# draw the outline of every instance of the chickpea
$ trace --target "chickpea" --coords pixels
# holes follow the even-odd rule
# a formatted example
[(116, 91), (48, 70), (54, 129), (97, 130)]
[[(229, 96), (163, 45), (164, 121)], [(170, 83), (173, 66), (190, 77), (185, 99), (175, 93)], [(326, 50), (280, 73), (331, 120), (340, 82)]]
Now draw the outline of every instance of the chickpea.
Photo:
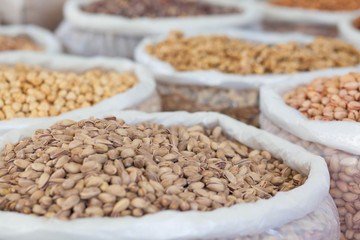
[(102, 72), (98, 70), (90, 70), (83, 73), (69, 73), (45, 70), (40, 68), (21, 65), (10, 67), (0, 65), (0, 120), (6, 120), (18, 117), (39, 117), (54, 116), (83, 107), (89, 107), (107, 98), (126, 91), (139, 82), (133, 73)]

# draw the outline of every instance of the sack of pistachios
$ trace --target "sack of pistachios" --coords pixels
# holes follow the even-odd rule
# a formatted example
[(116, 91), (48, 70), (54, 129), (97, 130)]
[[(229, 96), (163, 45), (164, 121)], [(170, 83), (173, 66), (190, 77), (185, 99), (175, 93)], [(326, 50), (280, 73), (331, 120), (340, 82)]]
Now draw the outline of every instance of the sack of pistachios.
[[(266, 132), (246, 125), (226, 116), (215, 113), (199, 113), (191, 114), (183, 112), (145, 114), (147, 113), (127, 111), (95, 114), (89, 112), (79, 115), (68, 115), (66, 120), (61, 116), (50, 119), (41, 119), (34, 125), (10, 132), (0, 137), (1, 190), (0, 195), (0, 239), (62, 239), (66, 238), (87, 239), (263, 239), (338, 239), (339, 227), (337, 214), (332, 199), (328, 196), (329, 176), (325, 161), (299, 147)], [(16, 155), (20, 157), (13, 161), (7, 161)]]

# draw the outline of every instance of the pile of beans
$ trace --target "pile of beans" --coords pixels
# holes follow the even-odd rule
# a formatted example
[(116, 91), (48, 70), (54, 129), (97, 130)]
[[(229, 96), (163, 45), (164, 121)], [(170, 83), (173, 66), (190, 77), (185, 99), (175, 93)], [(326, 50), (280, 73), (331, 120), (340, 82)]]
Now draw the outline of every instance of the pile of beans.
[(241, 13), (241, 11), (236, 8), (218, 6), (203, 2), (188, 0), (189, 1), (179, 0), (100, 0), (83, 7), (83, 11), (93, 13), (99, 13), (116, 15), (120, 15), (128, 18), (151, 17), (149, 18), (168, 17), (178, 17), (195, 16), (208, 15), (231, 14)]
[(308, 71), (334, 67), (354, 66), (360, 63), (360, 52), (353, 46), (338, 39), (319, 37), (315, 39), (311, 44), (304, 45), (294, 42), (270, 45), (247, 42), (240, 39), (223, 36), (208, 36), (202, 35), (194, 37), (184, 37), (183, 33), (179, 32), (171, 32), (166, 40), (151, 46), (146, 47), (147, 52), (153, 56), (161, 60), (170, 63), (177, 71), (213, 70), (217, 70), (226, 73), (241, 74), (245, 75), (252, 74), (279, 73), (292, 73), (302, 71)]
[(0, 66), (0, 120), (7, 120), (18, 117), (38, 117), (55, 116), (73, 110), (84, 107), (89, 107), (105, 99), (126, 91), (139, 82), (134, 73), (119, 73), (112, 71), (106, 72), (102, 72), (98, 70), (90, 70), (83, 73), (77, 73), (52, 71), (30, 66), (18, 65), (14, 67)]
[(27, 36), (26, 35), (22, 35), (14, 36), (15, 37), (4, 35), (0, 35), (0, 51), (22, 50), (42, 51), (43, 51), (43, 48), (39, 46), (31, 39)]
[(284, 95), (284, 100), (288, 105), (297, 109), (309, 119), (331, 121), (335, 120), (338, 121), (352, 121), (359, 122), (360, 120), (359, 112), (360, 108), (360, 73), (352, 73), (342, 76), (337, 76), (330, 78), (326, 78), (326, 77), (314, 79), (308, 86), (301, 86)]
[(166, 127), (153, 123), (141, 123), (133, 126), (113, 116), (103, 119), (87, 119), (77, 122), (70, 120), (62, 120), (47, 129), (38, 129), (31, 138), (26, 138), (15, 144), (8, 143), (0, 155), (0, 209), (4, 211), (12, 211), (46, 217), (56, 217), (64, 220), (100, 216), (117, 217), (130, 215), (138, 217), (168, 209), (183, 211), (193, 210), (207, 211), (236, 204), (271, 198), (280, 191), (287, 191), (302, 185), (307, 179), (287, 166), (281, 161), (274, 159), (268, 151), (253, 150), (238, 142), (229, 139), (222, 134), (222, 129), (218, 126), (212, 129), (207, 129), (200, 125), (190, 127), (178, 126)]
[(289, 7), (298, 7), (303, 8), (314, 9), (330, 11), (342, 11), (355, 10), (360, 8), (360, 1), (356, 0), (274, 0), (269, 3), (276, 5), (284, 6)]

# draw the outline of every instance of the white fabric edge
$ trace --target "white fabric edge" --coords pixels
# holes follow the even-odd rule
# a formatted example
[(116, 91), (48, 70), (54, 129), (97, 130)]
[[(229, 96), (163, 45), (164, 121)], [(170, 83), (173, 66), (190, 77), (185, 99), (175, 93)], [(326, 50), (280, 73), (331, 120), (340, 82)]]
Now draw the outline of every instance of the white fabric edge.
[(45, 52), (54, 53), (61, 53), (62, 51), (62, 47), (58, 39), (51, 32), (46, 29), (33, 25), (12, 25), (8, 26), (0, 26), (0, 34), (4, 35), (13, 36), (18, 36), (16, 35), (24, 34), (28, 36), (39, 46), (44, 48)]
[(355, 28), (353, 25), (353, 21), (358, 17), (360, 17), (360, 13), (354, 17), (349, 17), (338, 22), (338, 27), (341, 38), (342, 38), (352, 44), (358, 48), (360, 48), (360, 30)]
[[(244, 89), (259, 89), (262, 85), (269, 84), (273, 84), (281, 81), (293, 75), (301, 76), (305, 76), (324, 71), (324, 69), (314, 71), (293, 73), (294, 74), (277, 74), (249, 75), (227, 74), (216, 70), (204, 71), (177, 71), (168, 63), (160, 60), (147, 53), (144, 46), (152, 45), (165, 40), (168, 35), (161, 35), (157, 36), (150, 36), (143, 39), (136, 48), (134, 55), (136, 61), (145, 65), (150, 68), (155, 75), (156, 80), (162, 82), (169, 83), (193, 85), (214, 86), (227, 88)], [(246, 30), (230, 29), (223, 30), (201, 31), (188, 31), (184, 32), (186, 36), (209, 35), (218, 34), (241, 39), (269, 44), (285, 43), (291, 41), (295, 41), (301, 44), (307, 44), (313, 41), (315, 38), (314, 36), (297, 33), (285, 33), (255, 32)]]
[(181, 30), (200, 28), (218, 28), (234, 26), (240, 26), (255, 22), (260, 17), (259, 10), (254, 4), (246, 3), (237, 3), (227, 0), (200, 0), (214, 4), (241, 8), (243, 12), (239, 14), (218, 15), (180, 18), (158, 18), (154, 19), (142, 17), (142, 18), (131, 19), (119, 16), (115, 16), (103, 14), (95, 14), (87, 13), (81, 10), (80, 6), (96, 1), (97, 0), (69, 0), (65, 3), (64, 10), (64, 17), (73, 27), (91, 31), (102, 32), (115, 33), (132, 36), (143, 36), (167, 32), (174, 29)]
[(259, 3), (259, 7), (262, 8), (264, 15), (265, 20), (285, 21), (295, 23), (307, 23), (331, 25), (337, 25), (338, 22), (349, 17), (350, 16), (354, 16), (360, 14), (360, 10), (348, 11), (331, 11), (317, 10), (301, 8), (292, 7), (288, 7), (273, 5), (269, 3)]
[[(313, 155), (302, 148), (266, 132), (239, 122), (229, 117), (216, 113), (197, 113), (191, 114), (184, 112), (160, 113), (149, 114), (135, 111), (109, 112), (105, 114), (96, 114), (96, 117), (103, 117), (113, 115), (121, 118), (130, 123), (137, 123), (145, 121), (160, 123), (166, 126), (177, 124), (183, 124), (187, 126), (202, 124), (208, 127), (212, 127), (218, 124), (223, 127), (224, 132), (241, 142), (251, 147), (270, 151), (275, 157), (283, 159), (292, 168), (304, 173), (309, 173), (309, 177), (305, 184), (288, 192), (282, 192), (267, 200), (260, 200), (255, 203), (238, 204), (230, 208), (223, 208), (208, 212), (199, 212), (193, 211), (185, 212), (165, 211), (139, 218), (129, 217), (114, 219), (106, 218), (96, 219), (81, 219), (70, 221), (62, 221), (55, 219), (47, 220), (32, 216), (28, 216), (18, 213), (0, 212), (0, 234), (3, 238), (20, 239), (24, 236), (28, 236), (32, 239), (47, 239), (47, 234), (54, 239), (62, 239), (67, 236), (72, 238), (87, 237), (87, 239), (171, 239), (201, 237), (243, 236), (260, 233), (270, 228), (275, 228), (293, 220), (301, 218), (315, 210), (328, 195), (329, 185), (329, 175), (326, 164), (323, 158)], [(10, 132), (0, 137), (0, 147), (10, 141), (16, 143), (20, 138), (31, 136), (36, 129), (49, 127), (61, 117), (46, 120), (42, 119), (37, 124), (21, 130)], [(90, 113), (68, 117), (74, 120), (83, 119), (95, 115)]]
[(355, 68), (333, 69), (326, 70), (320, 73), (314, 73), (308, 76), (297, 76), (289, 77), (283, 82), (269, 86), (263, 86), (260, 90), (260, 109), (263, 115), (279, 127), (304, 140), (318, 143), (354, 154), (359, 155), (360, 151), (359, 147), (360, 141), (360, 126), (358, 122), (335, 121), (329, 121), (309, 120), (297, 110), (287, 105), (282, 98), (283, 94), (292, 90), (299, 86), (308, 84), (314, 79), (318, 77), (332, 77), (338, 75), (343, 75), (352, 72), (360, 72), (360, 67)]
[[(126, 72), (133, 71), (140, 82), (130, 89), (124, 92), (103, 100), (96, 104), (90, 107), (82, 108), (64, 113), (59, 116), (64, 117), (78, 115), (90, 112), (94, 114), (99, 112), (120, 110), (137, 106), (149, 97), (155, 92), (156, 85), (153, 76), (147, 69), (140, 65), (129, 60), (120, 58), (113, 58), (99, 57), (89, 58), (66, 55), (58, 54), (48, 54), (24, 52), (0, 53), (0, 64), (11, 65), (20, 63), (32, 66), (40, 66), (46, 69), (63, 71), (80, 72), (96, 68), (106, 70), (115, 70), (118, 72)], [(28, 126), (44, 119), (47, 120), (54, 117), (45, 117), (43, 118), (16, 118), (9, 120), (0, 121), (0, 134), (11, 129), (16, 129)]]

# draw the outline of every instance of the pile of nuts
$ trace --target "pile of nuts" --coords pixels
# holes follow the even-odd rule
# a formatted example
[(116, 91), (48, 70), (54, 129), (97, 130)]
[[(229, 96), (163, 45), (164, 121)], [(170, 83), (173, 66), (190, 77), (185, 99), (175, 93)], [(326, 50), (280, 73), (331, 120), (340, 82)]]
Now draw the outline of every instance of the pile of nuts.
[(98, 70), (90, 70), (83, 73), (76, 73), (52, 71), (30, 66), (18, 65), (14, 67), (0, 66), (0, 120), (7, 120), (18, 117), (38, 117), (55, 116), (73, 110), (84, 107), (89, 107), (105, 99), (126, 91), (139, 82), (134, 73), (119, 73), (112, 71), (106, 72), (102, 72)]
[(288, 93), (283, 96), (285, 103), (299, 111), (308, 118), (313, 120), (336, 121), (348, 121), (359, 122), (360, 120), (359, 112), (360, 108), (360, 72), (358, 73), (350, 73), (343, 76), (337, 76), (330, 78), (323, 77), (315, 79), (307, 86), (301, 86)]
[(148, 18), (169, 17), (178, 17), (195, 16), (208, 15), (231, 14), (236, 14), (241, 12), (239, 9), (231, 7), (225, 7), (213, 5), (208, 3), (190, 0), (120, 0), (99, 0), (83, 7), (83, 11), (93, 13), (98, 13), (120, 15), (129, 18), (150, 17)]
[(15, 37), (4, 35), (0, 35), (0, 51), (22, 50), (41, 51), (43, 51), (43, 48), (39, 46), (31, 39), (26, 35), (22, 35), (14, 36)]
[(292, 73), (300, 71), (308, 71), (326, 68), (337, 67), (353, 66), (360, 63), (360, 52), (353, 46), (338, 39), (319, 37), (309, 44), (303, 46), (296, 42), (292, 42), (268, 46), (264, 44), (258, 44), (244, 41), (240, 39), (223, 36), (210, 36), (200, 35), (196, 37), (184, 37), (183, 33), (179, 32), (172, 32), (165, 41), (146, 47), (147, 52), (153, 56), (161, 60), (170, 63), (177, 71), (213, 70), (217, 70), (226, 73), (241, 74), (245, 75), (252, 74), (279, 73)]
[(353, 22), (353, 26), (358, 29), (360, 30), (360, 17), (358, 18), (356, 18)]
[(31, 138), (26, 138), (15, 144), (7, 143), (0, 155), (0, 209), (4, 211), (12, 211), (46, 217), (56, 217), (63, 220), (101, 216), (116, 217), (132, 215), (137, 217), (168, 209), (184, 211), (190, 210), (207, 211), (236, 204), (271, 198), (279, 191), (288, 191), (303, 184), (308, 179), (287, 166), (279, 160), (273, 158), (269, 152), (251, 149), (224, 136), (221, 127), (206, 129), (200, 125), (190, 127), (180, 126), (165, 127), (154, 123), (142, 123), (135, 125), (126, 124), (123, 120), (112, 117), (102, 119), (87, 119), (77, 122), (70, 120), (63, 120), (44, 130), (37, 130)]
[(276, 5), (284, 6), (289, 7), (295, 7), (313, 9), (331, 11), (343, 11), (356, 10), (360, 8), (360, 1), (356, 0), (273, 0), (269, 3)]
[(330, 187), (330, 193), (337, 207), (340, 218), (341, 238), (343, 240), (360, 240), (360, 165), (359, 156), (355, 155), (317, 143), (303, 140), (292, 134), (278, 127), (274, 123), (262, 116), (260, 118), (261, 128), (267, 131), (303, 147), (314, 154), (322, 156), (325, 159), (328, 166), (331, 178)]
[(222, 113), (241, 121), (254, 126), (259, 127), (258, 117), (260, 112), (258, 106), (258, 100), (259, 92), (256, 90), (248, 90), (228, 88), (211, 87), (207, 86), (189, 85), (169, 84), (161, 82), (157, 82), (158, 92), (160, 93), (163, 111), (179, 111), (181, 110), (190, 112), (205, 111), (214, 111)]
[(339, 35), (338, 31), (337, 26), (334, 26), (322, 24), (318, 24), (310, 23), (312, 24), (297, 22), (298, 23), (294, 23), (283, 21), (269, 21), (267, 20), (262, 22), (262, 26), (264, 31), (277, 32), (301, 32), (301, 33), (313, 35), (318, 36), (332, 37), (336, 37)]

